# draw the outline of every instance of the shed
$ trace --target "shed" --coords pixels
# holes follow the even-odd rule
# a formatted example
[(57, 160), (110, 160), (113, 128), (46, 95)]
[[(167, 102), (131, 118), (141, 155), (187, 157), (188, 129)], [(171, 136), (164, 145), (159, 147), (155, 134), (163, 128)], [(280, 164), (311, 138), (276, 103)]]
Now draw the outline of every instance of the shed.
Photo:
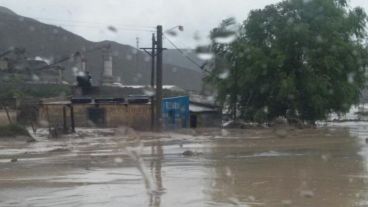
[(191, 101), (189, 106), (190, 116), (190, 127), (192, 128), (196, 128), (217, 127), (221, 127), (222, 123), (222, 116), (221, 112), (217, 106), (207, 104), (192, 102)]

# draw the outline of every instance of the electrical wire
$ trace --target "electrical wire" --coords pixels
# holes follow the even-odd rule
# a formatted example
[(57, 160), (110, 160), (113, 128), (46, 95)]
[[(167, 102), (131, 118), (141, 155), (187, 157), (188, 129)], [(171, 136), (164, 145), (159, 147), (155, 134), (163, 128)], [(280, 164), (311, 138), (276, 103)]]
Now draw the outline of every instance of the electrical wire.
[(116, 29), (117, 31), (115, 32), (121, 31), (127, 31), (146, 32), (155, 32), (154, 27), (142, 27), (138, 26), (136, 27), (120, 25), (116, 26), (110, 24), (98, 23), (95, 24), (91, 22), (91, 24), (82, 24), (72, 20), (70, 21), (66, 20), (63, 22), (70, 22), (72, 23), (68, 23), (48, 22), (43, 22), (38, 19), (35, 19), (26, 17), (22, 17), (18, 19), (7, 19), (6, 21), (20, 22), (25, 21), (21, 19), (27, 19), (40, 22), (40, 23), (44, 24), (48, 24), (53, 26), (68, 27), (88, 28), (93, 29), (102, 29), (102, 27), (106, 27), (113, 32), (115, 31), (112, 30)]
[(165, 35), (164, 35), (166, 39), (177, 51), (181, 53), (184, 57), (195, 65), (200, 69), (205, 72), (209, 73), (209, 71), (205, 70), (203, 66), (206, 64), (202, 65), (198, 64), (197, 62), (190, 57), (181, 49), (172, 41)]
[[(59, 22), (71, 22), (81, 24), (89, 24), (105, 26), (108, 25), (114, 26), (115, 24), (108, 23), (104, 22), (97, 22), (87, 21), (73, 20), (59, 19), (51, 18), (37, 17), (33, 17), (34, 19), (39, 20), (47, 20)], [(156, 27), (150, 26), (146, 26), (128, 25), (124, 25), (116, 24), (116, 26), (122, 28), (122, 27), (131, 29), (135, 28), (133, 29), (153, 29)]]
[[(101, 27), (97, 26), (90, 25), (86, 25), (70, 24), (66, 24), (52, 23), (56, 25), (56, 26), (73, 27), (85, 28), (96, 29), (101, 29)], [(118, 33), (120, 31), (130, 31), (147, 32), (154, 32), (154, 30), (144, 29), (133, 29), (133, 28), (131, 29), (119, 27), (111, 26), (116, 29), (117, 29), (116, 33)], [(113, 28), (111, 31), (113, 32)]]
[[(35, 69), (36, 70), (42, 70), (46, 69), (51, 68), (51, 67), (64, 62), (69, 60), (73, 57), (71, 56), (64, 56), (64, 57), (48, 65)], [(86, 54), (99, 50), (111, 47), (111, 45), (109, 44), (104, 44), (106, 45), (98, 46), (94, 47), (89, 49), (85, 51), (83, 51), (83, 54)], [(77, 52), (73, 53), (76, 54), (76, 53)]]

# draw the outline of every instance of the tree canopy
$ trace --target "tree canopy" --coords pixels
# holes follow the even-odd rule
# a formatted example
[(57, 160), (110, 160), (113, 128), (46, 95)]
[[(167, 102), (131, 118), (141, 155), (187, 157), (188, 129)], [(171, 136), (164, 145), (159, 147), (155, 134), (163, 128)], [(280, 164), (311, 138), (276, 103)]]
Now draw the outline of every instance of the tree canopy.
[[(227, 19), (211, 32), (212, 43), (211, 50), (215, 55), (212, 61), (212, 69), (206, 81), (214, 86), (217, 90), (219, 101), (233, 112), (238, 112), (237, 116), (249, 121), (265, 122), (280, 116), (290, 119), (297, 119), (313, 123), (317, 120), (325, 119), (331, 112), (342, 113), (348, 112), (351, 106), (359, 101), (360, 92), (365, 86), (368, 61), (366, 24), (367, 16), (363, 8), (350, 8), (346, 0), (286, 0), (276, 4), (269, 5), (262, 9), (251, 11), (248, 17), (238, 28), (233, 19)], [(224, 43), (222, 35), (234, 35), (232, 42)]]

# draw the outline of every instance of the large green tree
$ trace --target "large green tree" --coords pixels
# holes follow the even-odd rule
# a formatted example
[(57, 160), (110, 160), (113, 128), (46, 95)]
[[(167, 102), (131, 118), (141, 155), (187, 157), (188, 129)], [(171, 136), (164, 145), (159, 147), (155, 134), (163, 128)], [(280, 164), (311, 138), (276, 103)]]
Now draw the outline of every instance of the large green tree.
[(236, 33), (236, 39), (230, 43), (219, 41), (218, 35), (228, 34), (229, 27), (235, 23), (230, 19), (224, 20), (219, 27), (210, 32), (213, 43), (210, 48), (215, 55), (210, 74), (206, 80), (215, 86), (218, 92), (218, 100), (226, 106), (230, 106), (231, 111), (240, 112), (238, 117), (251, 121), (265, 122), (281, 116), (291, 119), (297, 119), (313, 123), (317, 120), (325, 119), (331, 112), (343, 113), (348, 111), (352, 105), (359, 101), (360, 91), (364, 88), (368, 63), (366, 23), (367, 18), (366, 14), (362, 8), (350, 8), (346, 0), (286, 0), (276, 4), (267, 6), (263, 9), (252, 11)]

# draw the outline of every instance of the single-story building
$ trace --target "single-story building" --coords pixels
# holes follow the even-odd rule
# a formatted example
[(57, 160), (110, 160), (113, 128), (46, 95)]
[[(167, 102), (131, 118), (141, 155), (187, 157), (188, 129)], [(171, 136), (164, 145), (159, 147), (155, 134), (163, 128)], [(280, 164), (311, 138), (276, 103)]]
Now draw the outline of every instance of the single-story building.
[(140, 101), (136, 99), (134, 103), (129, 103), (129, 101), (124, 101), (124, 99), (96, 99), (96, 100), (85, 98), (76, 99), (69, 101), (42, 102), (40, 105), (39, 114), (39, 121), (48, 122), (51, 126), (67, 128), (82, 127), (109, 127), (113, 128), (121, 126), (128, 126), (140, 130), (147, 130), (151, 129), (151, 103)]
[(222, 115), (221, 111), (217, 106), (206, 104), (194, 102), (191, 101), (189, 106), (190, 116), (190, 127), (192, 128), (196, 128), (217, 127), (221, 127), (222, 123)]
[(222, 123), (222, 114), (220, 109), (214, 103), (206, 101), (201, 101), (201, 99), (184, 96), (179, 97), (165, 98), (162, 103), (163, 117), (163, 124), (165, 129), (192, 128), (220, 127), (221, 127)]
[[(78, 127), (108, 127), (113, 128), (123, 126), (127, 126), (139, 130), (148, 130), (152, 129), (152, 105), (149, 98), (145, 96), (128, 96), (128, 98), (77, 98), (69, 100), (64, 100), (60, 101), (54, 100), (49, 100), (41, 102), (39, 110), (39, 122), (47, 122), (50, 126), (67, 129)], [(164, 98), (162, 102), (162, 120), (163, 128), (169, 130), (183, 128), (190, 128), (221, 127), (222, 117), (221, 110), (213, 104), (191, 101), (187, 95), (178, 97)]]

